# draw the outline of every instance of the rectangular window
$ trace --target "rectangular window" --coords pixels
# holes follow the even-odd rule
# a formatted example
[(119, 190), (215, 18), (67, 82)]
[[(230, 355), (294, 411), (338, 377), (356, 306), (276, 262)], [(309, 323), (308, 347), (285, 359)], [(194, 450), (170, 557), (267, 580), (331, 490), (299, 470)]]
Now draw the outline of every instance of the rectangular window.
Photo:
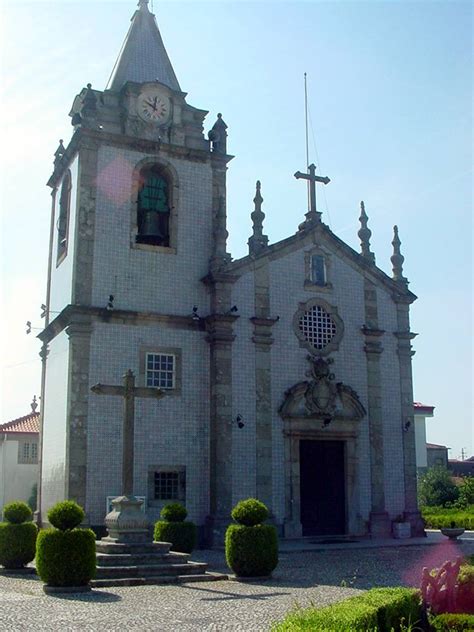
[(311, 281), (316, 285), (324, 286), (326, 283), (326, 273), (324, 256), (320, 255), (313, 255), (311, 258)]
[(19, 442), (18, 453), (18, 464), (36, 464), (38, 461), (38, 442)]
[(156, 387), (164, 389), (171, 389), (175, 388), (175, 356), (170, 354), (150, 353), (146, 353), (146, 387)]
[(180, 476), (178, 471), (162, 471), (154, 473), (154, 500), (178, 500), (180, 496), (179, 491)]

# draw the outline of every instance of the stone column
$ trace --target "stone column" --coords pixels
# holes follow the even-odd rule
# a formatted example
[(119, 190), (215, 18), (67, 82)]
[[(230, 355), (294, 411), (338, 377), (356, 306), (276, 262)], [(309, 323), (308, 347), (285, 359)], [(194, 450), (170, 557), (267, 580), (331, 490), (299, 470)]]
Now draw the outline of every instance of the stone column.
[(405, 496), (405, 507), (404, 518), (411, 523), (411, 531), (412, 537), (425, 536), (424, 526), (417, 502), (417, 479), (413, 396), (412, 363), (411, 359), (413, 354), (411, 341), (417, 334), (410, 332), (409, 313), (410, 300), (403, 301), (399, 296), (397, 303), (397, 317), (398, 331), (394, 333), (398, 341), (398, 353), (400, 372), (402, 424), (403, 432), (404, 476)]
[(66, 498), (74, 500), (86, 509), (87, 457), (87, 426), (88, 416), (90, 347), (92, 330), (91, 318), (87, 315), (74, 314), (66, 330), (69, 340), (70, 353), (69, 358), (69, 395), (67, 405), (67, 427), (66, 448), (67, 460), (66, 483)]
[(365, 350), (367, 362), (368, 408), (370, 448), (371, 492), (370, 532), (373, 537), (389, 537), (391, 532), (391, 522), (385, 506), (384, 471), (384, 433), (383, 424), (380, 355), (383, 351), (381, 338), (385, 332), (378, 328), (378, 313), (376, 287), (366, 278), (364, 284), (365, 314), (366, 324), (362, 330), (365, 337)]

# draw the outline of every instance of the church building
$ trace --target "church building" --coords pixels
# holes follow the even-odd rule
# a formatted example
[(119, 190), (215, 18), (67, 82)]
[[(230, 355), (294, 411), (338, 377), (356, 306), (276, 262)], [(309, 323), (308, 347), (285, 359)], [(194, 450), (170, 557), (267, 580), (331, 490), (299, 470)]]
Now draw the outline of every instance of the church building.
[[(403, 274), (398, 231), (394, 228), (391, 278), (378, 267), (371, 249), (367, 215), (361, 203), (360, 253), (350, 248), (328, 228), (316, 206), (316, 189), (329, 182), (310, 165), (306, 173), (294, 173), (310, 191), (309, 209), (292, 236), (271, 245), (265, 233), (260, 182), (256, 186), (247, 256), (234, 261), (227, 250), (226, 205), (226, 173), (232, 157), (228, 152), (227, 126), (221, 114), (209, 124), (206, 111), (191, 106), (179, 84), (147, 0), (140, 0), (107, 87), (102, 92), (89, 84), (75, 97), (70, 114), (74, 132), (69, 144), (57, 147), (51, 179), (52, 205), (45, 327), (39, 336), (43, 346), (39, 520), (45, 523), (48, 509), (60, 499), (74, 499), (85, 508), (88, 524), (101, 528), (112, 498), (122, 494), (123, 446), (128, 440), (133, 492), (140, 499), (151, 523), (166, 502), (181, 501), (207, 543), (221, 539), (235, 502), (253, 496), (266, 503), (281, 536), (390, 536), (393, 520), (401, 515), (411, 524), (412, 536), (424, 533), (416, 498), (416, 465), (411, 357), (410, 305), (416, 298)], [(135, 385), (133, 435), (123, 437), (124, 406), (130, 414), (130, 401), (119, 396), (126, 373)]]

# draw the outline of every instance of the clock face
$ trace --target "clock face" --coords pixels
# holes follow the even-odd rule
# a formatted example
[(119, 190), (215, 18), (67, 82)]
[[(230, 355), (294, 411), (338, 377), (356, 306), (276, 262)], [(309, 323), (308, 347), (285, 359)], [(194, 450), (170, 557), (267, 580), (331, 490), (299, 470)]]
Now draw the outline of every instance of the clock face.
[(167, 96), (158, 91), (148, 90), (140, 94), (137, 105), (138, 107), (138, 115), (144, 120), (151, 123), (163, 123), (168, 120), (170, 113), (170, 102)]

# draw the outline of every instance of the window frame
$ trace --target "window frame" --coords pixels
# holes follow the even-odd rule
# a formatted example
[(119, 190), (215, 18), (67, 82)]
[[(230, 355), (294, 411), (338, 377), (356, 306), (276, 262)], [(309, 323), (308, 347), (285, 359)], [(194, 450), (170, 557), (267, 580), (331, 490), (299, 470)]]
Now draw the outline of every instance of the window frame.
[[(34, 465), (38, 464), (38, 440), (28, 439), (22, 439), (18, 440), (18, 444), (17, 463), (20, 464), (30, 465)], [(33, 457), (33, 446), (36, 446), (36, 452)], [(29, 454), (25, 455), (25, 449), (28, 445), (28, 453)]]
[[(325, 249), (318, 245), (305, 252), (305, 263), (304, 261), (305, 270), (304, 289), (312, 292), (317, 291), (327, 292), (333, 290), (332, 277), (332, 262), (331, 255)], [(314, 256), (319, 256), (323, 258), (323, 261), (325, 280), (324, 284), (316, 283), (313, 279), (313, 270), (312, 261)]]
[(182, 349), (175, 347), (167, 347), (147, 345), (140, 348), (139, 351), (139, 365), (138, 380), (140, 385), (149, 388), (158, 388), (147, 386), (147, 358), (149, 354), (158, 355), (163, 355), (174, 356), (174, 371), (173, 388), (163, 388), (166, 392), (168, 396), (177, 396), (181, 395), (182, 387)]
[[(161, 507), (170, 502), (182, 502), (184, 505), (186, 501), (186, 466), (182, 465), (173, 465), (164, 464), (160, 465), (150, 465), (148, 468), (148, 507)], [(155, 498), (155, 478), (157, 474), (168, 474), (170, 473), (178, 475), (178, 492), (176, 497), (170, 498)]]
[[(70, 215), (71, 207), (72, 177), (71, 170), (67, 169), (62, 180), (61, 186), (59, 190), (58, 209), (58, 215), (56, 223), (56, 238), (57, 242), (56, 247), (56, 267), (58, 267), (66, 257), (68, 252)], [(65, 225), (63, 235), (64, 235), (64, 239), (60, 241), (60, 225), (61, 219), (64, 219)], [(64, 246), (60, 246), (64, 240)]]
[[(338, 313), (337, 307), (330, 304), (321, 298), (314, 297), (305, 302), (301, 302), (293, 318), (293, 330), (299, 341), (300, 347), (307, 349), (312, 355), (325, 356), (338, 349), (344, 333), (344, 324)], [(300, 327), (300, 321), (304, 314), (317, 306), (321, 307), (325, 312), (329, 314), (334, 323), (336, 328), (334, 336), (326, 346), (320, 349), (315, 348), (306, 338)]]

